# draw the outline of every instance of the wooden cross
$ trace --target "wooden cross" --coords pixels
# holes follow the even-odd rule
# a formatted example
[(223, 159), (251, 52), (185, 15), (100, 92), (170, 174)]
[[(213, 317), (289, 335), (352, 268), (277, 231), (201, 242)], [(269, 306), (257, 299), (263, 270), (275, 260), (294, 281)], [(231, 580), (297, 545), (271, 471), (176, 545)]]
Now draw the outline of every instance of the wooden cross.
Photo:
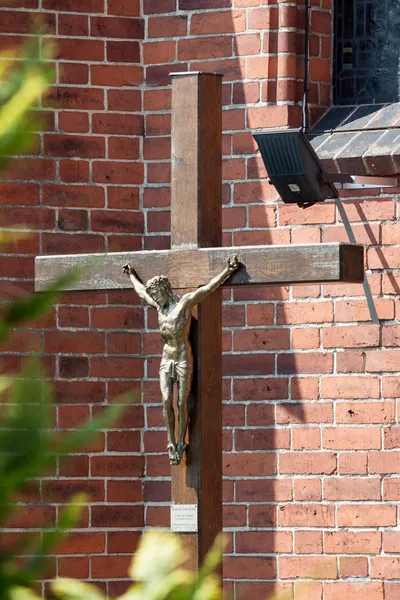
[[(102, 260), (88, 270), (86, 277), (67, 289), (80, 290), (105, 290), (129, 288), (131, 283), (121, 269), (127, 262), (131, 263), (143, 281), (160, 274), (167, 275), (175, 289), (188, 291), (204, 284), (223, 269), (229, 256), (236, 253), (243, 266), (223, 286), (227, 286), (329, 282), (362, 282), (364, 277), (363, 248), (355, 245), (333, 244), (221, 248), (222, 228), (222, 80), (220, 74), (202, 73), (182, 73), (172, 75), (172, 151), (171, 250), (155, 251), (122, 252), (98, 255)], [(200, 304), (193, 325), (192, 345), (195, 358), (195, 373), (190, 401), (189, 448), (181, 465), (172, 468), (172, 505), (198, 505), (198, 533), (186, 533), (187, 542), (194, 548), (199, 565), (222, 527), (222, 316), (221, 290), (217, 290)], [(36, 257), (36, 289), (40, 290), (55, 277), (85, 261), (89, 255)]]

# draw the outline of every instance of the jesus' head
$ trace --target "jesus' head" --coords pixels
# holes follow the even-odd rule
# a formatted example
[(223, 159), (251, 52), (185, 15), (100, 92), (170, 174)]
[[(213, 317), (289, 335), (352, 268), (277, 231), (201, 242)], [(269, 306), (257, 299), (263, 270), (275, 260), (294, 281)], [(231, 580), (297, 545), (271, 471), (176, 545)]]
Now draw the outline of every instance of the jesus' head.
[(160, 276), (156, 276), (151, 279), (147, 281), (145, 288), (150, 297), (160, 306), (165, 306), (166, 304), (170, 304), (176, 302), (176, 297), (173, 292), (169, 279), (162, 275)]

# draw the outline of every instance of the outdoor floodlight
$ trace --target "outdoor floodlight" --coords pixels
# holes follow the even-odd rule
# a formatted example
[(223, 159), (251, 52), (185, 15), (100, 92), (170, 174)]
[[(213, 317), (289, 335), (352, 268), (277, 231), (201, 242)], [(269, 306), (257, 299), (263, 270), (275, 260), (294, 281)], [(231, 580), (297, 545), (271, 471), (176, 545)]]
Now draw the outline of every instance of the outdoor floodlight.
[(264, 164), (268, 174), (269, 182), (276, 188), (284, 203), (295, 203), (304, 208), (311, 206), (317, 202), (322, 202), (329, 198), (334, 198), (339, 195), (333, 182), (349, 182), (353, 179), (348, 175), (326, 173), (309, 141), (302, 130), (294, 129), (288, 130), (274, 130), (257, 133), (253, 136), (258, 144)]

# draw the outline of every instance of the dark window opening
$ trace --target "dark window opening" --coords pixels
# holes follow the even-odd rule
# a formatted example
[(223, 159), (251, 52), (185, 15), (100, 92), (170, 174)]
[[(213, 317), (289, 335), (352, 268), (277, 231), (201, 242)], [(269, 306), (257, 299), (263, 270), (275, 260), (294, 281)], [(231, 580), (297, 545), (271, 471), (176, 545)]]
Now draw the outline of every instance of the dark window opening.
[(367, 104), (400, 102), (400, 0), (335, 0), (335, 12), (334, 23), (335, 45), (333, 71), (334, 104)]

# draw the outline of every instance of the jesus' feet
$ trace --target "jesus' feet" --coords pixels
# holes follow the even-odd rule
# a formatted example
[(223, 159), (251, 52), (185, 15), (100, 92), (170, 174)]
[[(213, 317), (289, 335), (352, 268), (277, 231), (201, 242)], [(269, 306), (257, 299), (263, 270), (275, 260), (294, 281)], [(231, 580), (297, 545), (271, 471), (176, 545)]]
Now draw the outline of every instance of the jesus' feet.
[(179, 464), (178, 459), (178, 455), (177, 448), (175, 444), (170, 443), (167, 447), (170, 463), (170, 464), (175, 466)]

